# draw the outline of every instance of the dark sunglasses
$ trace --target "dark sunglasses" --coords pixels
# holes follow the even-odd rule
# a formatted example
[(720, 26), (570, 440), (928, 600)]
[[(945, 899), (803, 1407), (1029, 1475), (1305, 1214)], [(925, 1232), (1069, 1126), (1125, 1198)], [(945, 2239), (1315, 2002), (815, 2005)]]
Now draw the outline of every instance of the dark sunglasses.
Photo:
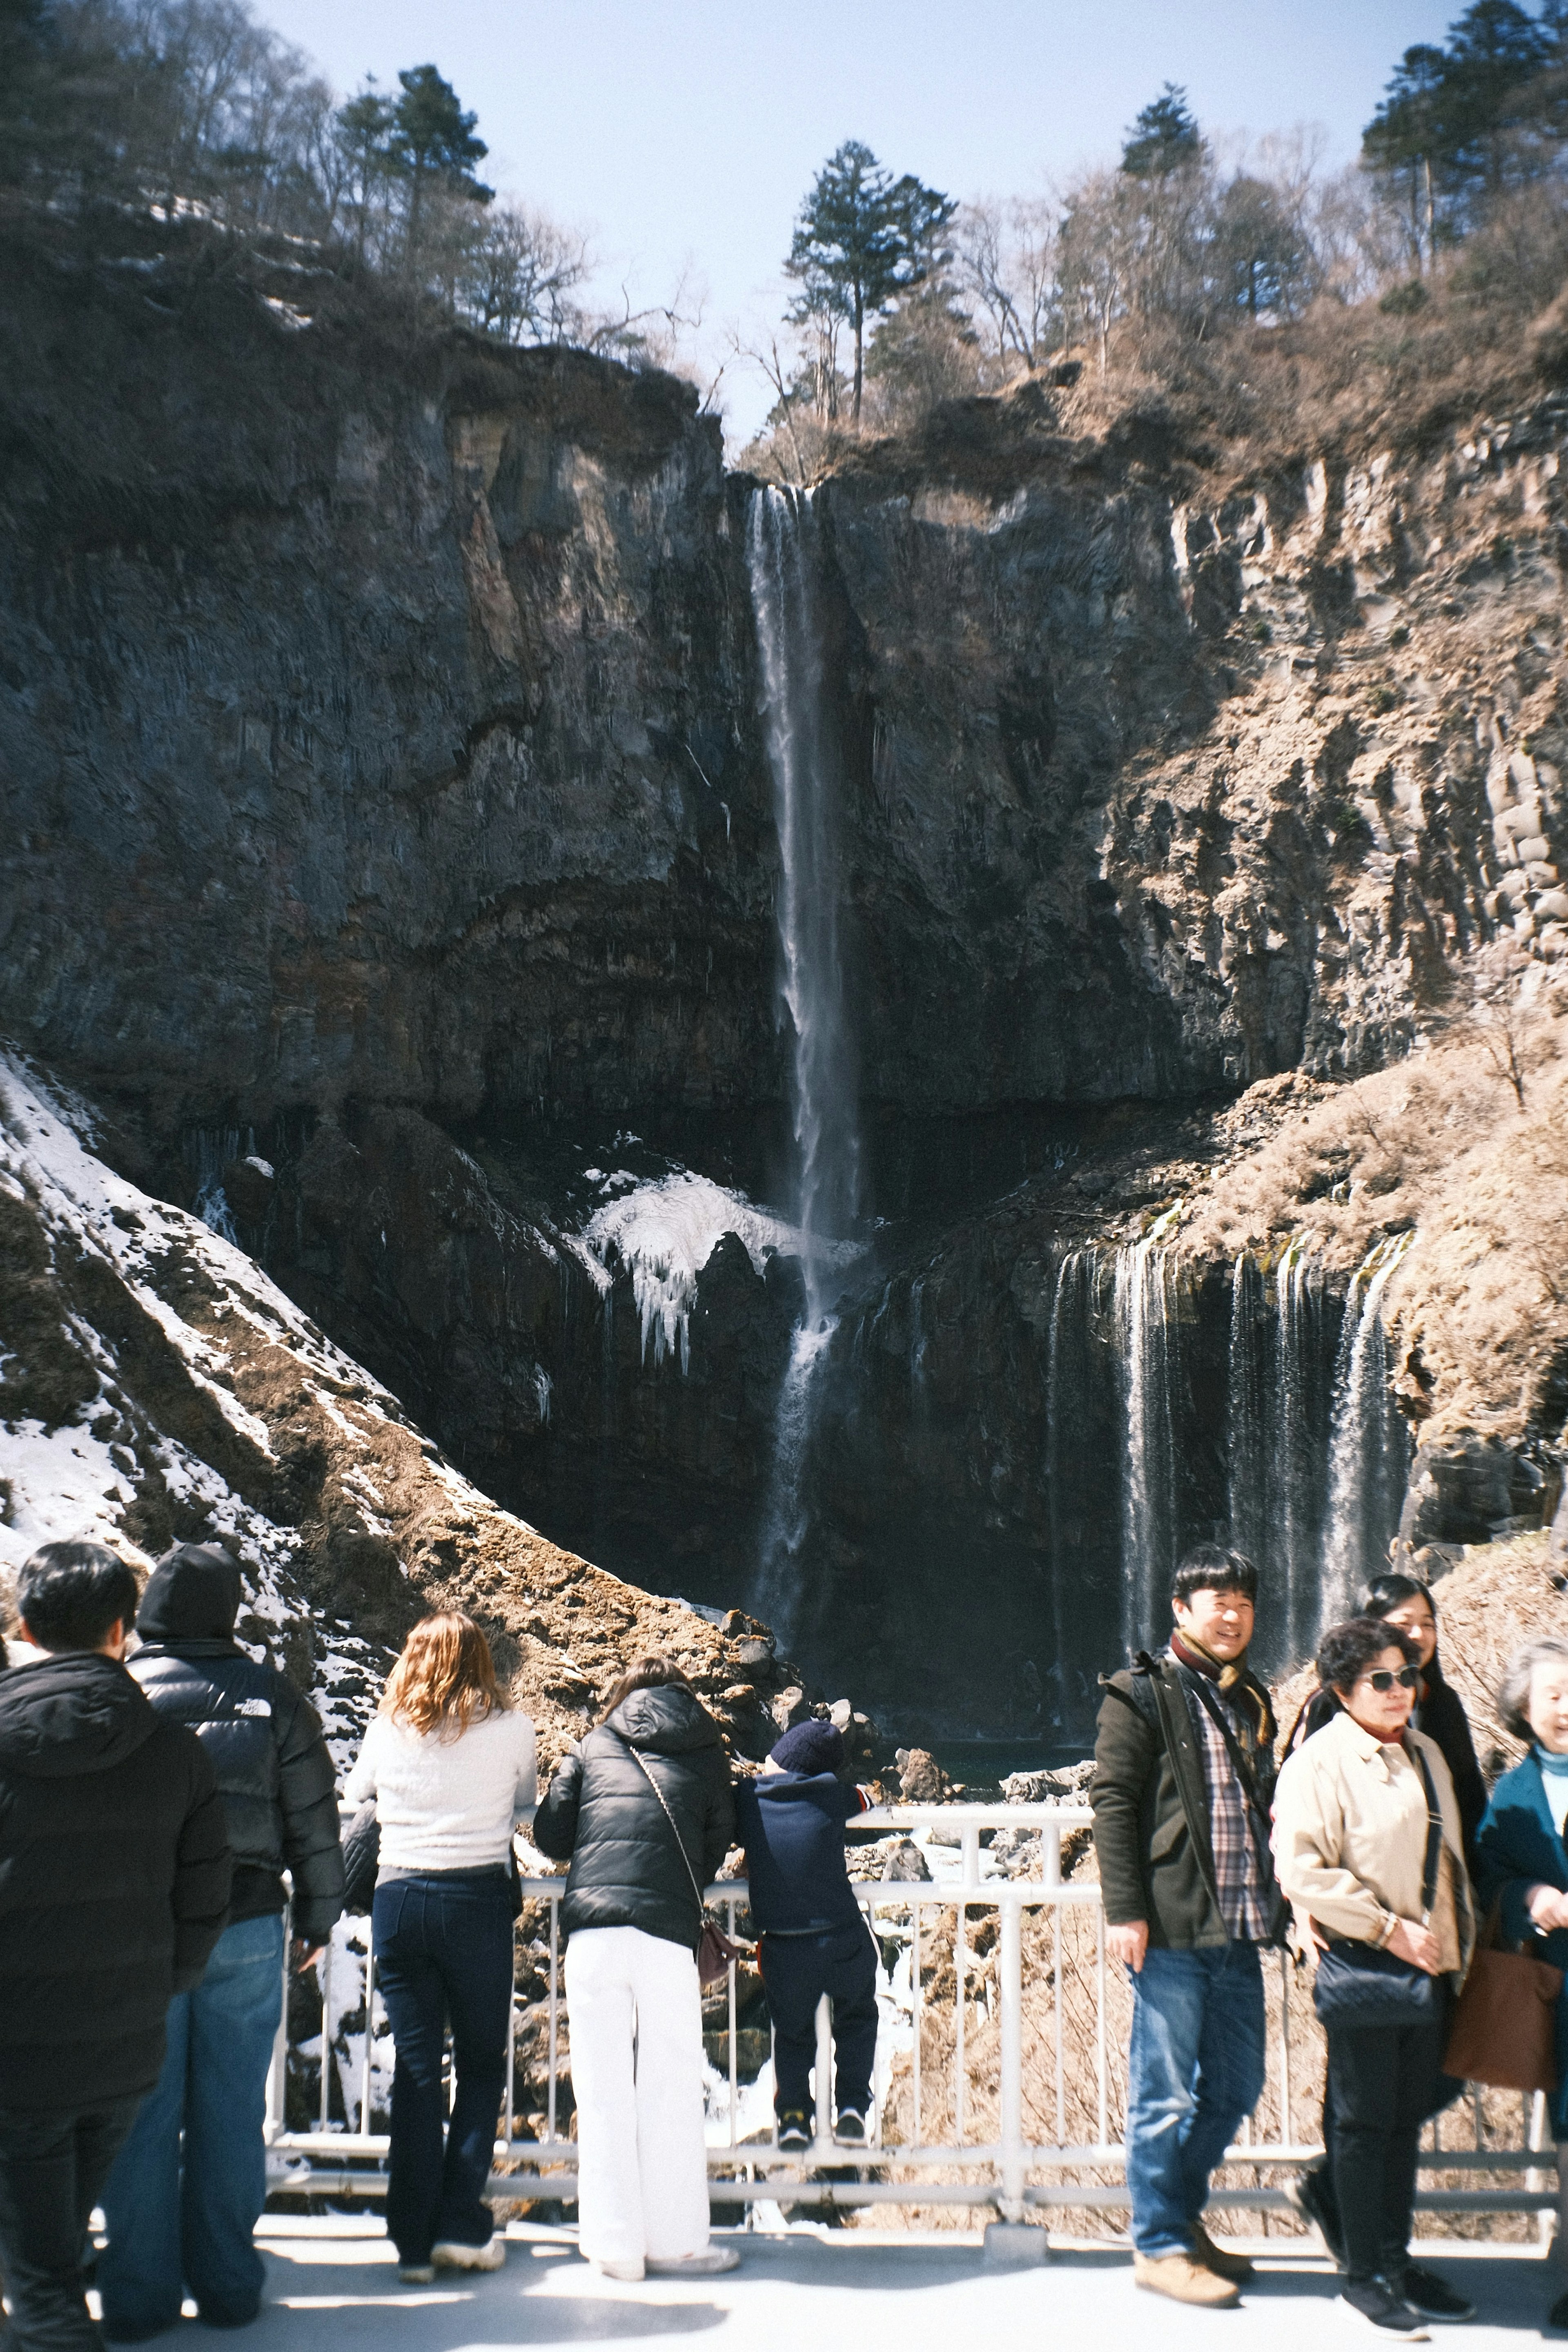
[(1363, 1679), (1373, 1691), (1384, 1695), (1396, 1684), (1405, 1689), (1415, 1689), (1419, 1681), (1419, 1669), (1413, 1665), (1407, 1665), (1396, 1672), (1390, 1670), (1378, 1670), (1365, 1675)]

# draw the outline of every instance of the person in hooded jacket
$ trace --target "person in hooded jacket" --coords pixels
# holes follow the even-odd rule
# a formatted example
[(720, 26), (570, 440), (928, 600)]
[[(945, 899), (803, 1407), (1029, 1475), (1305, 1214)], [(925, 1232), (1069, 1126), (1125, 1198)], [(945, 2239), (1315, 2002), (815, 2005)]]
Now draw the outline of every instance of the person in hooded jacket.
[(846, 1756), (843, 1736), (832, 1723), (808, 1718), (780, 1737), (755, 1781), (742, 1782), (736, 1794), (738, 1832), (745, 1852), (752, 1916), (760, 1938), (759, 1959), (773, 2028), (776, 2138), (781, 2150), (803, 2150), (826, 2117), (814, 2114), (809, 2078), (816, 2060), (816, 2010), (825, 1993), (831, 2000), (835, 2065), (833, 2128), (838, 2139), (863, 2143), (871, 2104), (878, 2024), (876, 1947), (847, 1874), (844, 1825), (873, 1802), (872, 1791), (840, 1780)]
[(102, 2340), (86, 2305), (84, 2263), (89, 2221), (116, 2153), (163, 2065), (169, 2001), (196, 1984), (226, 1920), (231, 1869), (223, 1808), (211, 1763), (192, 1732), (158, 1716), (121, 1661), (138, 1596), (132, 1570), (104, 1546), (59, 1541), (37, 1550), (19, 1571), (18, 1596), (25, 1641), (47, 1654), (37, 1664), (0, 1675), (0, 2258), (11, 2306), (7, 2352), (91, 2352)]
[(637, 1659), (612, 1688), (599, 1726), (563, 1759), (534, 1817), (531, 1839), (544, 1855), (571, 1863), (562, 1908), (579, 2166), (580, 2249), (606, 2274), (618, 2279), (714, 2273), (736, 2266), (733, 2251), (710, 2246), (702, 2083), (701, 1996), (695, 1957), (704, 1927), (701, 1892), (725, 1861), (736, 1824), (730, 1771), (719, 1732), (672, 1659), (652, 1654)]
[(215, 1768), (235, 1862), (229, 1920), (198, 1986), (178, 1995), (169, 2009), (167, 2054), (156, 2090), (144, 2105), (114, 2166), (102, 2198), (110, 2241), (97, 2269), (107, 2336), (113, 2342), (139, 2342), (177, 2325), (187, 2291), (208, 2325), (243, 2326), (259, 2313), (264, 2273), (253, 2231), (265, 2201), (264, 2090), (282, 2002), (286, 1870), (291, 1874), (295, 1966), (316, 1960), (342, 1908), (343, 1874), (333, 1768), (316, 1712), (281, 1673), (251, 1659), (234, 1638), (243, 1589), (239, 1565), (220, 1547), (182, 1543), (161, 1559), (142, 1596), (130, 1671), (160, 1717), (194, 1730)]

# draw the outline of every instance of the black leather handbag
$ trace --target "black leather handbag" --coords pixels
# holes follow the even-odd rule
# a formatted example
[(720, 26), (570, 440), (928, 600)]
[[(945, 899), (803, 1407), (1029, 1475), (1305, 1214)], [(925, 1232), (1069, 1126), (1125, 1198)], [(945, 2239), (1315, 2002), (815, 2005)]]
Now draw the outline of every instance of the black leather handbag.
[[(1316, 2014), (1326, 2030), (1350, 2031), (1394, 2030), (1422, 2025), (1444, 2026), (1448, 2015), (1447, 1978), (1433, 1976), (1384, 1949), (1354, 1938), (1331, 1939), (1319, 1959), (1313, 1999)], [(1416, 1748), (1413, 1752), (1422, 1778), (1426, 1799), (1428, 1824), (1422, 1891), (1423, 1925), (1427, 1924), (1436, 1895), (1442, 1842), (1442, 1819), (1426, 1756)]]

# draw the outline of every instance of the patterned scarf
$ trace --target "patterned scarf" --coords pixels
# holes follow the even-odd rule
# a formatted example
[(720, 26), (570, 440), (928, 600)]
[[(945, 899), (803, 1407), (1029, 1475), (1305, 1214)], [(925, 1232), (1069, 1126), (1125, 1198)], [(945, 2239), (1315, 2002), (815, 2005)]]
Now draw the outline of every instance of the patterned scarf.
[(1234, 1661), (1219, 1661), (1191, 1635), (1173, 1632), (1170, 1647), (1179, 1661), (1217, 1685), (1232, 1715), (1238, 1717), (1242, 1746), (1250, 1759), (1257, 1755), (1271, 1756), (1278, 1728), (1267, 1692), (1247, 1674), (1247, 1652)]

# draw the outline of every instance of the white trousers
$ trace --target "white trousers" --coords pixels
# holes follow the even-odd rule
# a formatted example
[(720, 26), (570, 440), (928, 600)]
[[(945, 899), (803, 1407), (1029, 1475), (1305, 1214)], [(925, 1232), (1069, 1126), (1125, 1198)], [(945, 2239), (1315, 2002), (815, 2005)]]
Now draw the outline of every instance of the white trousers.
[(709, 2243), (710, 2221), (705, 2150), (700, 1996), (695, 1957), (690, 1950), (632, 1927), (574, 1931), (565, 1958), (572, 2080), (577, 2105), (579, 2243), (586, 2258), (602, 2261), (679, 2257), (701, 2252)]

